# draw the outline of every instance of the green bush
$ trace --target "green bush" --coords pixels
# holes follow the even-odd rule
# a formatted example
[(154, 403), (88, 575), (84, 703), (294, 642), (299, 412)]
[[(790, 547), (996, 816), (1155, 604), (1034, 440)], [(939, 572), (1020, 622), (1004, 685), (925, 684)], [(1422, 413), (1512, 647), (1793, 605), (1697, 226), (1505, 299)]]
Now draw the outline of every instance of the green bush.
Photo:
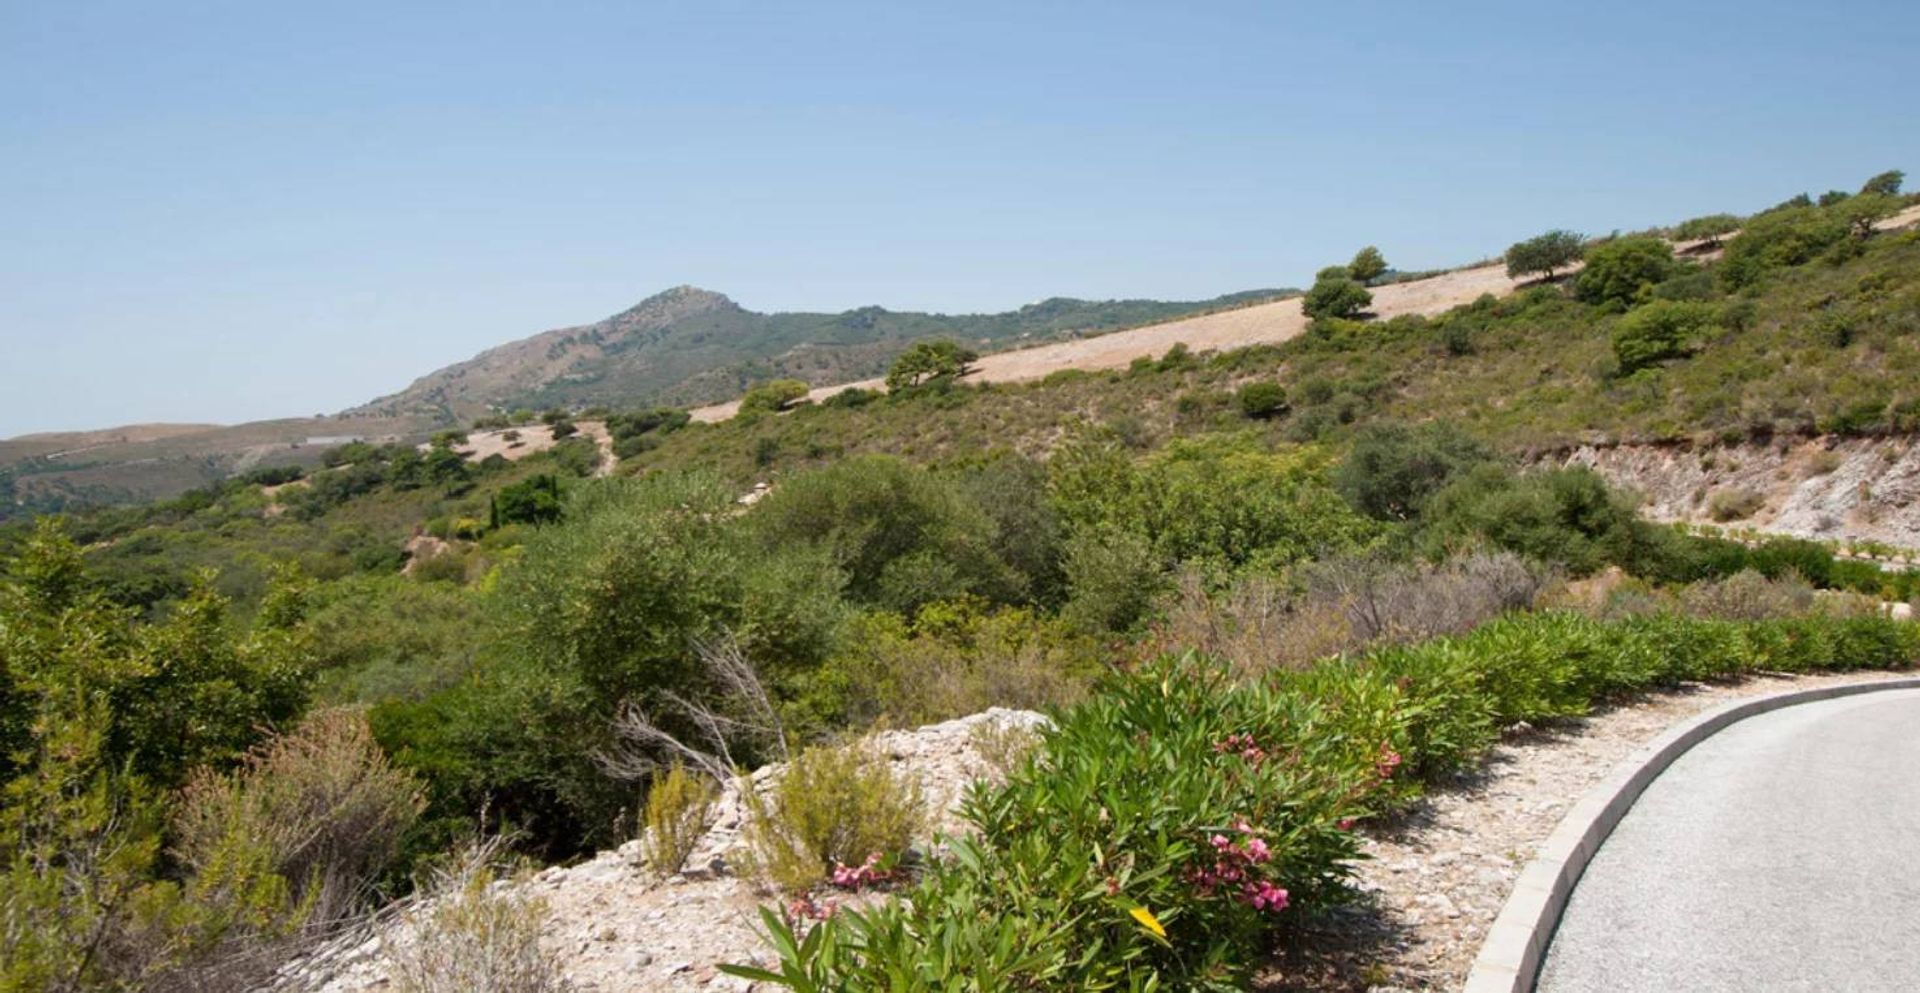
[(741, 399), (739, 409), (743, 412), (778, 412), (807, 396), (810, 391), (807, 383), (796, 379), (778, 379), (754, 386)]
[(1718, 247), (1722, 236), (1738, 230), (1744, 219), (1734, 214), (1720, 213), (1693, 218), (1681, 223), (1674, 228), (1672, 235), (1677, 240), (1687, 241), (1700, 240), (1708, 247)]
[(1612, 347), (1622, 375), (1628, 375), (1666, 360), (1686, 356), (1717, 319), (1717, 309), (1709, 304), (1685, 301), (1656, 300), (1627, 314), (1616, 324), (1612, 337)]
[(1334, 472), (1333, 484), (1357, 510), (1379, 520), (1404, 521), (1419, 517), (1429, 499), (1456, 478), (1475, 467), (1493, 461), (1493, 454), (1487, 447), (1446, 422), (1431, 422), (1413, 427), (1394, 422), (1381, 422), (1364, 427), (1356, 434), (1350, 451)]
[(1277, 382), (1263, 381), (1246, 384), (1237, 391), (1236, 399), (1243, 414), (1252, 419), (1266, 419), (1281, 415), (1288, 409), (1286, 390)]
[(1730, 289), (1738, 289), (1758, 283), (1768, 272), (1781, 267), (1805, 264), (1848, 236), (1849, 221), (1836, 210), (1811, 206), (1800, 206), (1771, 210), (1751, 218), (1740, 233), (1728, 242), (1723, 256), (1717, 267), (1722, 282)]
[(1586, 264), (1575, 281), (1575, 296), (1586, 303), (1628, 306), (1643, 301), (1651, 294), (1653, 287), (1667, 280), (1674, 273), (1675, 265), (1672, 248), (1664, 239), (1649, 237), (1618, 238), (1596, 246), (1586, 252)]

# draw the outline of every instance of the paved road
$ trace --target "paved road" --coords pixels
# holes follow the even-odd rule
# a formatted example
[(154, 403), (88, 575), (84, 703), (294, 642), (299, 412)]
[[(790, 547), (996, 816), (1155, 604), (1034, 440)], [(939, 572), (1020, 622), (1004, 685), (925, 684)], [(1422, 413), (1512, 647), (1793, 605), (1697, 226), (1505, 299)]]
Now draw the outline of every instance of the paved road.
[(1920, 691), (1903, 689), (1790, 707), (1735, 724), (1687, 752), (1653, 783), (1602, 847), (1577, 886), (1547, 956), (1537, 989), (1543, 993), (1693, 993), (1772, 991), (1819, 993), (1913, 993), (1920, 990)]

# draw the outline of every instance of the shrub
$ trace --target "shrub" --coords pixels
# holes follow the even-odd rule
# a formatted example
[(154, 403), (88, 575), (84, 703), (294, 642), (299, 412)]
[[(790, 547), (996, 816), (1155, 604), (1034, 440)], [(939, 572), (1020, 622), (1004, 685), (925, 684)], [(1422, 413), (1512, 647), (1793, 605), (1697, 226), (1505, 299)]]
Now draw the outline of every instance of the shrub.
[(778, 412), (808, 395), (809, 387), (805, 382), (795, 379), (777, 379), (754, 386), (740, 400), (739, 410), (743, 412)]
[(1463, 473), (1492, 460), (1493, 454), (1486, 446), (1444, 421), (1412, 426), (1391, 422), (1376, 422), (1360, 429), (1346, 458), (1342, 460), (1333, 477), (1334, 486), (1359, 511), (1379, 520), (1404, 521), (1418, 517), (1431, 496)]
[(481, 846), (457, 853), (449, 867), (439, 870), (423, 888), (432, 898), (417, 903), (402, 923), (398, 940), (386, 942), (390, 981), (397, 993), (464, 993), (483, 989), (492, 993), (566, 993), (572, 989), (563, 976), (560, 960), (540, 945), (540, 936), (548, 912), (543, 902), (500, 887), (494, 848)]
[(1708, 505), (1709, 516), (1715, 521), (1721, 523), (1749, 518), (1764, 506), (1765, 500), (1763, 495), (1754, 490), (1742, 487), (1717, 489), (1709, 498)]
[(394, 768), (374, 740), (363, 712), (341, 708), (317, 711), (291, 732), (272, 739), (248, 755), (239, 769), (227, 776), (202, 768), (183, 790), (174, 824), (177, 857), (192, 873), (204, 873), (217, 867), (221, 859), (246, 845), (262, 845), (274, 872), (289, 882), (295, 903), (311, 907), (314, 922), (337, 922), (362, 908), (371, 886), (395, 856), (424, 804), (420, 785), (409, 772)]
[(1288, 408), (1286, 390), (1277, 382), (1261, 381), (1247, 384), (1237, 391), (1236, 398), (1242, 412), (1247, 417), (1257, 419), (1272, 418), (1284, 413)]
[(546, 524), (559, 520), (562, 512), (558, 482), (554, 475), (542, 473), (502, 488), (495, 496), (492, 503), (492, 526), (515, 524)]
[(1568, 268), (1582, 258), (1585, 250), (1585, 239), (1574, 231), (1554, 230), (1510, 246), (1505, 255), (1508, 276), (1515, 279), (1538, 273), (1551, 281), (1556, 270)]
[(1688, 354), (1701, 335), (1714, 324), (1718, 312), (1712, 305), (1694, 302), (1658, 300), (1637, 309), (1620, 319), (1613, 332), (1612, 347), (1622, 375), (1627, 375), (1669, 359), (1683, 357)]
[(1022, 609), (985, 610), (976, 600), (930, 603), (908, 624), (893, 614), (864, 614), (845, 630), (841, 648), (814, 683), (823, 691), (833, 682), (833, 724), (860, 726), (877, 723), (913, 726), (960, 717), (998, 705), (1038, 711), (1075, 702), (1102, 667), (1101, 644), (1070, 626)]
[(1710, 580), (1692, 584), (1681, 591), (1680, 601), (1687, 613), (1696, 617), (1725, 620), (1750, 621), (1803, 616), (1813, 609), (1815, 598), (1814, 588), (1798, 576), (1789, 572), (1776, 579), (1770, 578), (1755, 570), (1747, 569), (1721, 580)]
[(572, 420), (562, 419), (550, 423), (550, 429), (551, 437), (556, 441), (564, 440), (578, 433), (578, 428)]
[(1338, 319), (1352, 319), (1362, 314), (1372, 301), (1372, 296), (1361, 283), (1351, 278), (1342, 267), (1331, 273), (1323, 273), (1302, 300), (1302, 310), (1307, 317), (1315, 320)]
[(1664, 239), (1649, 237), (1633, 237), (1616, 239), (1594, 247), (1586, 253), (1586, 263), (1575, 282), (1575, 296), (1586, 303), (1630, 306), (1647, 298), (1655, 285), (1667, 280), (1673, 273), (1675, 265), (1671, 246)]
[(1685, 241), (1700, 240), (1709, 248), (1718, 247), (1723, 236), (1738, 230), (1744, 221), (1738, 215), (1719, 213), (1694, 218), (1681, 223), (1673, 229), (1673, 238)]
[(859, 743), (842, 747), (815, 747), (803, 751), (780, 771), (764, 797), (752, 779), (741, 779), (740, 790), (749, 814), (743, 837), (749, 849), (753, 872), (787, 893), (801, 893), (822, 882), (836, 864), (858, 865), (875, 853), (888, 860), (901, 855), (925, 824), (926, 812), (918, 782), (890, 768), (887, 758), (868, 745)]
[(1769, 272), (1779, 267), (1805, 264), (1848, 236), (1849, 222), (1836, 211), (1809, 206), (1771, 210), (1749, 219), (1742, 232), (1727, 243), (1724, 255), (1717, 267), (1722, 281), (1729, 289), (1738, 289), (1757, 283)]
[(711, 780), (692, 772), (677, 762), (665, 770), (656, 772), (646, 796), (641, 853), (648, 867), (659, 877), (670, 876), (680, 871), (711, 823), (711, 808), (717, 792)]

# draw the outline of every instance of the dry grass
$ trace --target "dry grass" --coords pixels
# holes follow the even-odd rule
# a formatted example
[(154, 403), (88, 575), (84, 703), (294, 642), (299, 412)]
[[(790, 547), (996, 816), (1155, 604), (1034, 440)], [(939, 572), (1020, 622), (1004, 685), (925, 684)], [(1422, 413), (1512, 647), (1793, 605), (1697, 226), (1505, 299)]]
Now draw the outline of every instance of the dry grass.
[(644, 815), (645, 827), (641, 842), (642, 855), (651, 871), (663, 878), (679, 872), (712, 821), (711, 812), (717, 790), (712, 779), (691, 772), (682, 764), (677, 763), (655, 776), (649, 787)]
[(498, 886), (499, 845), (495, 843), (476, 846), (458, 853), (448, 866), (436, 872), (425, 889), (428, 895), (402, 923), (401, 932), (388, 948), (391, 988), (398, 993), (563, 993), (573, 988), (563, 975), (560, 960), (540, 947), (539, 938), (548, 911), (542, 902)]

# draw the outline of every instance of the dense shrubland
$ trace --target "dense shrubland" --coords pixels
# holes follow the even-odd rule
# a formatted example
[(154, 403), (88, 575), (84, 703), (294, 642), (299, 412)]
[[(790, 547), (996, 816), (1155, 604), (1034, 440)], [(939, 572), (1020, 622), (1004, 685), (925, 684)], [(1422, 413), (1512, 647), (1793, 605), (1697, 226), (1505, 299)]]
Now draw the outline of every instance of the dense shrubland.
[[(1363, 323), (1329, 312), (1295, 343), (1207, 356), (1178, 349), (1121, 373), (1062, 373), (1034, 386), (968, 386), (964, 355), (929, 346), (897, 390), (800, 405), (790, 383), (742, 419), (709, 427), (664, 409), (509, 414), (475, 428), (604, 419), (623, 462), (613, 479), (589, 479), (600, 453), (579, 437), (515, 462), (461, 460), (452, 434), (421, 450), (354, 443), (328, 454), (327, 469), (226, 483), (167, 503), (0, 530), (0, 831), (7, 984), (24, 989), (213, 988), (211, 976), (250, 976), (408, 887), (442, 852), (504, 836), (534, 858), (565, 859), (654, 827), (654, 851), (680, 851), (730, 769), (797, 756), (804, 774), (754, 820), (765, 875), (794, 892), (840, 875), (912, 886), (913, 902), (834, 918), (785, 951), (795, 988), (870, 988), (882, 975), (1062, 986), (1238, 988), (1277, 927), (1339, 901), (1353, 822), (1400, 811), (1427, 785), (1468, 766), (1511, 722), (1550, 720), (1674, 680), (1913, 663), (1916, 637), (1861, 603), (1916, 594), (1915, 580), (1788, 539), (1751, 546), (1641, 521), (1630, 499), (1585, 470), (1522, 470), (1514, 445), (1562, 443), (1599, 429), (1620, 437), (1912, 429), (1920, 248), (1911, 234), (1860, 236), (1885, 202), (1846, 197), (1767, 211), (1725, 242), (1737, 276), (1635, 237), (1585, 244), (1581, 275), (1437, 316)], [(1005, 785), (968, 801), (979, 836), (919, 865), (901, 858), (912, 807), (842, 737), (961, 716), (997, 704), (1058, 711), (1059, 723)], [(474, 921), (514, 934), (532, 975), (550, 968), (525, 937), (537, 907), (488, 898), (486, 864), (469, 860), (437, 876), (448, 910), (415, 920), (419, 933), (452, 936)], [(1327, 276), (1330, 299), (1390, 276), (1376, 251)], [(886, 829), (854, 838), (836, 813), (857, 809)], [(402, 572), (414, 536), (446, 545)]]

